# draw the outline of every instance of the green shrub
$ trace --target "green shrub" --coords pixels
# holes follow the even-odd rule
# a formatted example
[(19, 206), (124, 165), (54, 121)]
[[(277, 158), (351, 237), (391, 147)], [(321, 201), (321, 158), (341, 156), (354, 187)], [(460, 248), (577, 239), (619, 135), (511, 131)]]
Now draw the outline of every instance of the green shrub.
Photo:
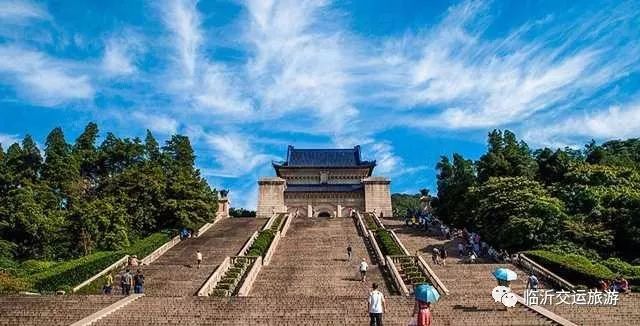
[(36, 289), (42, 292), (51, 292), (63, 289), (67, 289), (84, 281), (113, 263), (122, 257), (122, 252), (98, 252), (93, 254), (76, 259), (60, 263), (45, 271), (32, 275), (32, 280)]
[(274, 232), (269, 229), (268, 230), (264, 230), (260, 232), (249, 249), (247, 255), (248, 256), (264, 256), (268, 250), (269, 247), (275, 236)]
[(590, 286), (596, 286), (599, 280), (604, 279), (612, 279), (616, 275), (606, 266), (597, 262), (594, 262), (583, 256), (575, 254), (567, 254), (565, 255), (543, 250), (532, 250), (524, 253), (530, 258), (553, 271), (560, 276), (568, 280), (577, 284), (584, 284)]
[(283, 223), (282, 225), (284, 214), (278, 214), (270, 228), (271, 231), (275, 233), (277, 231), (281, 230)]
[(22, 291), (26, 291), (30, 289), (30, 285), (28, 281), (22, 278), (16, 277), (8, 273), (0, 272), (0, 294), (14, 294)]
[(135, 255), (141, 259), (145, 257), (170, 240), (172, 238), (168, 232), (158, 232), (152, 234), (149, 236), (136, 242), (132, 245), (122, 250), (123, 254), (121, 255), (123, 256), (127, 254), (131, 256)]
[(625, 277), (628, 281), (634, 285), (640, 285), (640, 266), (630, 264), (617, 258), (609, 258), (601, 262), (603, 265), (607, 267), (613, 272), (618, 275)]
[(383, 255), (403, 255), (404, 253), (401, 248), (396, 242), (392, 236), (390, 231), (384, 229), (380, 229), (375, 232), (375, 236), (377, 240)]
[(375, 232), (378, 228), (377, 224), (376, 224), (371, 215), (372, 214), (365, 213), (363, 216), (364, 223), (367, 229)]

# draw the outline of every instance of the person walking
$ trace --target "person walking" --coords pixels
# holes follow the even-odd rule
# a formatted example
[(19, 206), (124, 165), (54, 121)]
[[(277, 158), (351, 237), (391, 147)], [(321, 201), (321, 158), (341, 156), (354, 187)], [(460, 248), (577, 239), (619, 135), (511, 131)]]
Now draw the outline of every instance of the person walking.
[(536, 278), (535, 274), (532, 273), (528, 276), (526, 288), (532, 290), (538, 290), (538, 286), (539, 282), (537, 276)]
[(132, 286), (133, 280), (133, 275), (131, 274), (129, 269), (126, 269), (125, 273), (122, 275), (121, 280), (122, 291), (122, 295), (129, 295)]
[(417, 299), (414, 306), (414, 310), (413, 314), (416, 318), (416, 326), (432, 326), (432, 315), (430, 309), (430, 303), (421, 301)]
[(366, 274), (368, 269), (368, 265), (366, 262), (365, 258), (363, 258), (359, 266), (359, 269), (361, 277), (361, 281), (364, 282), (366, 281)]
[(448, 253), (445, 247), (443, 246), (440, 251), (441, 263), (444, 266), (446, 266), (446, 260), (448, 257)]
[(138, 294), (144, 292), (144, 276), (141, 271), (142, 270), (138, 269), (136, 274), (133, 279), (134, 285), (134, 293)]
[(434, 247), (432, 251), (432, 260), (435, 265), (439, 265), (440, 252), (438, 248), (436, 247)]
[(349, 244), (346, 249), (347, 253), (348, 262), (349, 261), (351, 261), (352, 252), (352, 248), (350, 244)]
[(368, 304), (368, 310), (370, 318), (370, 326), (383, 326), (382, 317), (385, 312), (385, 301), (384, 296), (378, 289), (377, 283), (372, 283), (372, 290), (369, 295)]
[(202, 253), (201, 253), (199, 249), (196, 254), (197, 264), (197, 268), (199, 269), (203, 259)]
[(111, 273), (109, 273), (105, 275), (104, 280), (105, 283), (103, 287), (103, 294), (109, 295), (112, 293), (113, 285), (113, 277)]

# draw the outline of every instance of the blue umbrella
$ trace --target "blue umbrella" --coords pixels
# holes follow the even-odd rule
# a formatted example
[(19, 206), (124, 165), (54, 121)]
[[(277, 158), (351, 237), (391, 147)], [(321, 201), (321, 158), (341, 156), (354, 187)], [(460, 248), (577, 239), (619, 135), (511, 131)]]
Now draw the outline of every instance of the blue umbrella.
[(512, 281), (517, 279), (517, 273), (509, 269), (505, 268), (497, 268), (493, 273), (493, 275), (496, 279), (501, 280), (508, 281)]
[(428, 284), (420, 284), (415, 287), (414, 293), (417, 300), (424, 302), (434, 303), (438, 301), (440, 296), (437, 290), (432, 286)]

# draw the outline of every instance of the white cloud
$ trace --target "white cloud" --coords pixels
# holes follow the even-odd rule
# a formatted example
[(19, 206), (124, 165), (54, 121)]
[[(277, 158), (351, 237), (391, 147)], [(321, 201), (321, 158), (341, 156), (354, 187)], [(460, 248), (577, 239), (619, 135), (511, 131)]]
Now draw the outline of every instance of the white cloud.
[(0, 46), (0, 78), (4, 76), (4, 82), (14, 86), (22, 94), (34, 102), (43, 105), (55, 105), (74, 100), (82, 100), (91, 99), (95, 92), (89, 78), (76, 63), (51, 57), (43, 53), (35, 51), (12, 46)]
[(214, 169), (209, 169), (206, 173), (213, 176), (232, 177), (236, 177), (249, 174), (256, 168), (268, 162), (275, 157), (261, 153), (256, 150), (247, 138), (247, 137), (239, 134), (229, 133), (224, 134), (209, 134), (204, 137), (204, 141), (211, 149), (215, 151), (215, 159), (220, 168)]
[(165, 2), (166, 6), (162, 6), (164, 13), (164, 22), (172, 34), (172, 44), (175, 48), (176, 54), (176, 59), (186, 80), (193, 84), (196, 72), (196, 68), (199, 58), (199, 48), (202, 43), (202, 33), (200, 29), (200, 16), (197, 9), (197, 1), (193, 0), (173, 0)]
[(11, 145), (14, 143), (20, 143), (21, 141), (18, 135), (12, 134), (6, 134), (0, 133), (0, 142), (5, 150)]
[(0, 19), (6, 22), (19, 22), (34, 19), (49, 19), (50, 17), (45, 8), (38, 4), (24, 0), (16, 1), (18, 0), (4, 0), (0, 2)]
[(585, 113), (581, 115), (576, 114), (565, 118), (560, 119), (554, 123), (549, 123), (542, 125), (536, 125), (530, 126), (525, 130), (524, 138), (533, 143), (540, 144), (549, 144), (561, 147), (566, 145), (574, 147), (577, 144), (581, 144), (590, 139), (606, 140), (616, 138), (625, 138), (638, 137), (640, 134), (640, 103), (637, 102), (623, 106), (612, 106), (607, 109), (593, 112)]
[(134, 74), (138, 71), (136, 64), (136, 60), (142, 49), (141, 41), (130, 31), (126, 31), (123, 36), (114, 36), (106, 40), (104, 54), (102, 60), (102, 69), (110, 75), (115, 76), (122, 76)]
[(179, 126), (179, 122), (173, 118), (160, 113), (150, 112), (136, 111), (130, 116), (135, 120), (143, 126), (156, 133), (164, 134), (168, 135), (177, 133)]

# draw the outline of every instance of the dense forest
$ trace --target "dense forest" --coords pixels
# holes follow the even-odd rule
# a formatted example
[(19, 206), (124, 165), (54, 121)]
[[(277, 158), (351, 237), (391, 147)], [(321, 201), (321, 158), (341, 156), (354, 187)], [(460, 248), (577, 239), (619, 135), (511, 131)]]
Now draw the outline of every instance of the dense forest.
[(80, 257), (99, 251), (117, 251), (157, 231), (185, 227), (196, 228), (213, 219), (217, 208), (217, 194), (201, 176), (194, 164), (195, 156), (188, 137), (174, 134), (162, 147), (148, 130), (144, 139), (119, 138), (112, 133), (107, 133), (98, 145), (99, 131), (96, 123), (89, 123), (74, 143), (68, 143), (61, 128), (55, 128), (48, 135), (41, 152), (33, 138), (27, 135), (20, 144), (0, 144), (0, 267), (11, 266), (15, 262), (33, 259), (56, 261)]
[[(575, 258), (591, 265), (586, 269), (602, 269), (601, 262), (615, 272), (616, 268), (611, 266), (624, 264), (618, 257), (629, 262), (638, 261), (640, 244), (640, 139), (608, 141), (602, 144), (591, 142), (582, 150), (567, 148), (554, 150), (547, 148), (531, 150), (525, 142), (517, 139), (515, 134), (509, 131), (494, 130), (488, 134), (488, 150), (476, 161), (469, 160), (458, 154), (453, 154), (451, 158), (443, 156), (437, 165), (437, 196), (433, 203), (436, 215), (453, 226), (465, 227), (478, 232), (491, 244), (511, 250), (543, 249), (556, 254), (573, 254)], [(640, 267), (635, 270), (640, 277)]]

